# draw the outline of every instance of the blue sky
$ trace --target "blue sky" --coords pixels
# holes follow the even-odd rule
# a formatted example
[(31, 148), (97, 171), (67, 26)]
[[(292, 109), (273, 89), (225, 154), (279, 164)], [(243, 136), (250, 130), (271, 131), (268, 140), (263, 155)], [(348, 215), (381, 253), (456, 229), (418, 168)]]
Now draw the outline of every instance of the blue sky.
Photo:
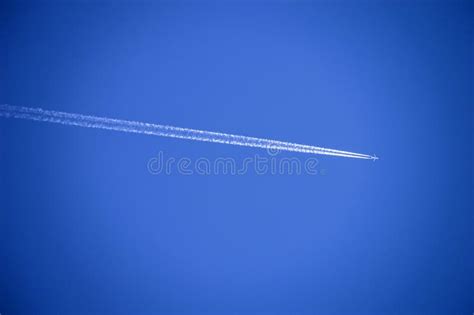
[[(318, 175), (258, 174), (252, 171), (240, 176), (214, 175), (150, 174), (147, 162), (162, 152), (165, 157), (199, 159), (233, 158), (237, 161), (267, 153), (261, 150), (1, 118), (0, 123), (0, 313), (5, 314), (36, 314), (40, 313), (247, 314), (468, 314), (473, 311), (472, 120), (473, 116), (472, 5), (468, 1), (360, 2), (304, 2), (268, 1), (121, 3), (103, 2), (6, 2), (0, 5), (0, 38), (5, 48), (0, 56), (0, 103), (11, 104), (262, 137), (379, 155), (377, 162), (318, 156)], [(277, 158), (309, 159), (304, 154), (280, 153)]]

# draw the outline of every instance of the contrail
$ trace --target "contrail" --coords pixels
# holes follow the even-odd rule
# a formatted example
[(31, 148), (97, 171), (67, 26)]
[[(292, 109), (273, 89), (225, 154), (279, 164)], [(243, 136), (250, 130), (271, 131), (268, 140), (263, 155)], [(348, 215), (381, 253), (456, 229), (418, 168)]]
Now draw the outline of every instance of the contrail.
[(68, 125), (92, 128), (104, 129), (125, 132), (177, 138), (192, 140), (243, 146), (305, 153), (373, 160), (379, 159), (375, 156), (313, 146), (245, 136), (177, 127), (133, 121), (113, 119), (104, 117), (93, 116), (27, 107), (7, 105), (0, 105), (0, 116), (24, 119)]

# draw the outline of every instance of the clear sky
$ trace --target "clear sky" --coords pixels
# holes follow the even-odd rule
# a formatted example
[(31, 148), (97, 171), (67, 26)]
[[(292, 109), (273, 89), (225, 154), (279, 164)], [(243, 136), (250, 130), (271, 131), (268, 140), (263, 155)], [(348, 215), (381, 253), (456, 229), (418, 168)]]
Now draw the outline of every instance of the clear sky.
[(204, 314), (470, 314), (474, 311), (473, 272), (473, 97), (472, 4), (467, 1), (386, 1), (289, 2), (285, 1), (173, 2), (2, 2), (0, 6), (0, 103), (49, 109), (262, 137), (377, 155), (379, 162), (317, 156), (317, 174), (260, 174), (251, 167), (244, 175), (183, 173), (174, 168), (167, 174), (150, 170), (150, 161), (186, 158), (190, 160), (230, 158), (239, 163), (256, 156), (305, 162), (310, 156), (297, 153), (269, 153), (255, 149), (0, 118), (0, 314)]

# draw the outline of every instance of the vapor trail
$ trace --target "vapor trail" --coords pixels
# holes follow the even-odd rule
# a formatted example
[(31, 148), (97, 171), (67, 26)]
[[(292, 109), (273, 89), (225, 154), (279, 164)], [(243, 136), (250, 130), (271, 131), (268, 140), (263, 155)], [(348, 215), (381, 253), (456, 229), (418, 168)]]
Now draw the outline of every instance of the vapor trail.
[(266, 139), (199, 130), (162, 125), (133, 121), (122, 120), (93, 116), (34, 108), (8, 105), (0, 105), (0, 116), (47, 122), (91, 128), (103, 129), (134, 133), (177, 138), (192, 140), (243, 146), (305, 153), (316, 154), (353, 158), (374, 160), (378, 157), (364, 154), (318, 147)]

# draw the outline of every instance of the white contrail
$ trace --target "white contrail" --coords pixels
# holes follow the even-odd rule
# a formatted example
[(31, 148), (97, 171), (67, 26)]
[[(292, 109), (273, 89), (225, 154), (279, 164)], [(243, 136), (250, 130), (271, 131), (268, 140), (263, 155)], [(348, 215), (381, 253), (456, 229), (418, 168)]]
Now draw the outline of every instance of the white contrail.
[(125, 132), (136, 133), (201, 141), (270, 149), (275, 149), (287, 151), (335, 156), (364, 159), (377, 160), (376, 156), (312, 146), (259, 138), (199, 130), (162, 125), (133, 121), (122, 120), (63, 112), (18, 106), (6, 105), (0, 105), (0, 116), (17, 118), (70, 125), (91, 128), (105, 129)]

